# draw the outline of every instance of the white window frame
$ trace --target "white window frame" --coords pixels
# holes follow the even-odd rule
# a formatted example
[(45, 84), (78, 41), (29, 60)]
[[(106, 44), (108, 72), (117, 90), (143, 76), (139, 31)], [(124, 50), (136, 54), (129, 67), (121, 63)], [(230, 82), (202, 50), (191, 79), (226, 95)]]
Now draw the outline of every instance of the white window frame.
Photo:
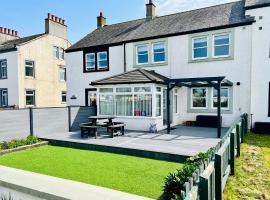
[[(37, 105), (36, 104), (36, 90), (32, 89), (26, 89), (25, 92), (25, 106), (29, 107)], [(35, 104), (31, 105), (27, 105), (26, 101), (26, 97), (28, 96), (33, 96), (34, 98), (34, 102), (33, 103)], [(31, 95), (27, 94), (27, 92), (33, 92), (33, 94)]]
[(55, 46), (53, 46), (53, 50), (54, 56), (55, 59), (59, 59), (59, 47)]
[[(167, 52), (166, 43), (164, 42), (155, 42), (153, 43), (152, 44), (152, 63), (154, 64), (158, 64), (165, 63), (167, 59), (166, 50)], [(162, 54), (160, 53), (164, 53), (165, 57), (164, 61), (156, 62), (155, 63), (154, 58), (155, 54)], [(160, 44), (164, 45), (164, 52), (155, 53), (154, 51), (154, 47), (155, 45), (159, 45)]]
[[(221, 89), (227, 89), (228, 91), (228, 98), (227, 96), (228, 100), (228, 107), (224, 108), (226, 107), (221, 107), (222, 110), (230, 110), (230, 91), (229, 87), (221, 87)], [(214, 89), (215, 91), (214, 87), (211, 92), (211, 109), (215, 110), (218, 108), (215, 108), (213, 104), (214, 96)]]
[[(96, 70), (96, 54), (94, 53), (86, 53), (85, 56), (85, 67), (86, 71), (91, 71)], [(94, 59), (93, 59), (89, 61), (88, 61), (87, 57), (89, 54), (90, 56), (93, 55), (94, 57)], [(92, 67), (90, 67), (86, 64), (90, 62), (94, 62), (94, 66)]]
[[(200, 36), (192, 38), (192, 43), (191, 41), (192, 45), (191, 43), (192, 47), (192, 60), (204, 60), (209, 58), (209, 36), (207, 35), (203, 35), (201, 36)], [(206, 49), (207, 47), (207, 55), (206, 57), (202, 57), (196, 58), (194, 56), (194, 50), (197, 49), (201, 49), (206, 47), (204, 47), (194, 48), (194, 44), (195, 40), (200, 39), (204, 39), (202, 38), (206, 38), (207, 44)]]
[(64, 48), (59, 47), (59, 58), (60, 60), (64, 60), (64, 56), (65, 58), (64, 53)]
[[(8, 75), (7, 68), (7, 60), (0, 60), (0, 65), (1, 63), (0, 68), (1, 71), (0, 72), (1, 74), (0, 75), (1, 75), (0, 78), (1, 79), (7, 79)], [(7, 74), (3, 75), (3, 71), (4, 71), (3, 69), (5, 68), (5, 72)], [(6, 65), (3, 64), (4, 62), (5, 64)], [(4, 65), (5, 67), (3, 67)]]
[[(67, 75), (66, 71), (66, 67), (65, 66), (61, 66), (60, 64), (59, 69), (59, 81), (62, 82), (66, 82), (67, 77), (66, 74)], [(64, 68), (65, 73), (64, 71), (65, 74), (65, 79), (64, 80), (60, 79), (62, 78), (61, 75), (62, 71), (60, 70), (63, 70)]]
[[(149, 54), (150, 56), (149, 51), (149, 44), (139, 44), (141, 45), (137, 45), (136, 48), (136, 65), (145, 65), (149, 64), (149, 58), (150, 58)], [(139, 59), (138, 58), (139, 54), (138, 53), (138, 48), (141, 47), (147, 47), (147, 50), (148, 62), (143, 63), (139, 63)], [(140, 54), (143, 55), (147, 55), (145, 54)]]
[[(225, 32), (223, 33), (213, 34), (212, 37), (212, 57), (215, 58), (226, 58), (231, 56), (231, 33), (229, 32)], [(227, 55), (215, 56), (215, 47), (218, 46), (216, 47), (221, 46), (226, 46), (224, 45), (215, 45), (215, 38), (218, 36), (225, 36), (223, 35), (228, 35), (229, 37), (229, 54)]]
[[(98, 70), (107, 70), (109, 66), (108, 65), (108, 52), (106, 51), (101, 51), (103, 52), (98, 52), (97, 55), (97, 66)], [(100, 67), (99, 61), (100, 63), (102, 61), (107, 61), (107, 66), (105, 67)], [(106, 54), (106, 59), (100, 59), (99, 55), (101, 54)]]
[[(178, 114), (179, 113), (179, 109), (178, 100), (179, 100), (178, 95), (178, 89), (175, 89), (173, 93), (173, 112), (174, 114)], [(175, 103), (175, 99), (176, 97), (176, 101)]]
[[(62, 104), (66, 104), (67, 103), (67, 91), (61, 91), (61, 102)], [(66, 101), (63, 101), (63, 96), (65, 96), (66, 97)]]
[[(31, 60), (25, 60), (24, 65), (25, 70), (24, 68), (25, 77), (27, 78), (34, 79), (35, 79), (35, 61)], [(29, 67), (33, 68), (33, 76), (27, 76), (26, 73), (26, 67), (27, 67), (31, 68)], [(26, 65), (26, 62), (31, 62), (33, 65), (32, 66), (28, 65)]]
[[(206, 87), (194, 87), (192, 88), (191, 89), (191, 95), (190, 93), (191, 97), (190, 99), (191, 101), (191, 107), (190, 105), (191, 109), (197, 110), (195, 109), (199, 110), (202, 109), (207, 110), (208, 108), (208, 88)], [(205, 98), (206, 100), (206, 106), (204, 107), (193, 107), (193, 90), (196, 89), (205, 89), (206, 91), (206, 96), (202, 98)]]

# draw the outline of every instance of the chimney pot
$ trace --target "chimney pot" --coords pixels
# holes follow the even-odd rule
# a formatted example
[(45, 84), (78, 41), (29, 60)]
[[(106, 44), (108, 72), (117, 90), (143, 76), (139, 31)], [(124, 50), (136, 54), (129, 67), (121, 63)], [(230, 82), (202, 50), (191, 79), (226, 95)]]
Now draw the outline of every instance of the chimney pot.
[(62, 19), (62, 24), (65, 25), (65, 21), (66, 20)]
[(59, 17), (55, 16), (55, 22), (58, 22), (58, 18)]
[(48, 13), (48, 17), (46, 18), (51, 19), (51, 15), (52, 14)]
[(15, 36), (18, 37), (18, 31), (15, 31)]

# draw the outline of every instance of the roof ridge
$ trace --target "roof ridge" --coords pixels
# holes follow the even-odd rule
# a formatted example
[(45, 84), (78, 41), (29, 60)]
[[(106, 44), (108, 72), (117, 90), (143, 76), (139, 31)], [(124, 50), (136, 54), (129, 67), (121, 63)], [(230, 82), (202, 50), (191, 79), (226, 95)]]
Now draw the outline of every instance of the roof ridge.
[[(42, 34), (36, 34), (28, 36), (27, 36), (20, 38), (9, 40), (3, 43), (0, 44), (2, 45), (6, 45), (10, 43), (14, 43), (14, 42), (22, 40), (33, 37), (38, 37), (41, 36), (45, 35), (45, 33), (40, 33)], [(36, 38), (32, 38), (34, 39)]]
[[(157, 79), (156, 78), (152, 78), (152, 77), (155, 77), (152, 75), (150, 74), (148, 70), (145, 70), (145, 69), (139, 69), (142, 74), (145, 75), (148, 79), (150, 79), (151, 81), (156, 81)], [(152, 77), (149, 77), (152, 76)], [(149, 75), (150, 75), (150, 76)]]

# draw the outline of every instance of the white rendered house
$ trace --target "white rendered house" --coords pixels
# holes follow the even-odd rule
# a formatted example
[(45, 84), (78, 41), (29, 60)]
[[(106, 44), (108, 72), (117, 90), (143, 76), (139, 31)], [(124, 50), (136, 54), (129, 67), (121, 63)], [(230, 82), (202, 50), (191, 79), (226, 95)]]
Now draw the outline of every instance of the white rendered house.
[[(270, 64), (269, 52), (270, 44), (270, 0), (245, 0), (164, 16), (155, 16), (155, 6), (151, 0), (147, 6), (147, 14), (146, 18), (106, 26), (106, 18), (101, 14), (98, 18), (98, 28), (68, 49), (66, 58), (67, 66), (68, 86), (67, 100), (69, 105), (97, 105), (99, 115), (114, 115), (118, 120), (126, 123), (129, 130), (148, 130), (151, 123), (156, 123), (159, 130), (164, 129), (168, 120), (166, 103), (167, 99), (166, 94), (167, 88), (166, 84), (155, 80), (213, 77), (225, 77), (231, 84), (221, 84), (221, 102), (222, 126), (228, 127), (243, 113), (253, 114), (253, 122), (258, 121), (270, 122), (270, 104), (269, 100)], [(195, 120), (197, 115), (217, 115), (217, 90), (209, 85), (197, 82), (198, 85), (186, 83), (173, 88), (170, 94), (170, 115), (171, 125), (176, 125)]]

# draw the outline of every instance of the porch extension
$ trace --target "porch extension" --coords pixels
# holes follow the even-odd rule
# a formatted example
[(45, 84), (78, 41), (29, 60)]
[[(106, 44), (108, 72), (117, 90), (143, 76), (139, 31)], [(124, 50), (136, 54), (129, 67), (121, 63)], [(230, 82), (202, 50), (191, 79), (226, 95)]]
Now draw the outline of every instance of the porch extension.
[[(166, 130), (155, 134), (132, 131), (127, 131), (125, 136), (121, 136), (112, 138), (103, 130), (99, 130), (100, 134), (99, 139), (89, 138), (81, 138), (80, 132), (74, 132), (58, 133), (39, 136), (41, 139), (50, 141), (54, 145), (86, 149), (125, 154), (153, 158), (162, 160), (182, 162), (188, 157), (193, 156), (201, 152), (206, 152), (209, 148), (214, 147), (221, 141), (216, 136), (216, 128), (187, 127), (183, 126), (177, 126), (176, 129), (172, 130), (171, 134), (167, 134)], [(225, 134), (228, 129), (226, 128), (222, 128), (222, 134)]]

